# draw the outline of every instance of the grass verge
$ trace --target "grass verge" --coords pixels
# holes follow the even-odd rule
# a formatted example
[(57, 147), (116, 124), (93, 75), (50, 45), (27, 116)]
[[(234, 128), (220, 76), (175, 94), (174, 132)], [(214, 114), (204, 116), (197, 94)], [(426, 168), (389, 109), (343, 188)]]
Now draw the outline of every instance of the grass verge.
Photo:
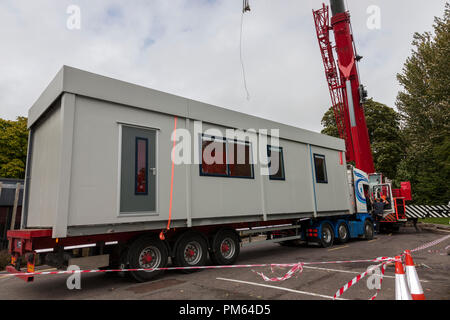
[(448, 217), (432, 217), (428, 218), (425, 218), (419, 219), (419, 222), (427, 223), (440, 224), (449, 226), (450, 224), (450, 218)]

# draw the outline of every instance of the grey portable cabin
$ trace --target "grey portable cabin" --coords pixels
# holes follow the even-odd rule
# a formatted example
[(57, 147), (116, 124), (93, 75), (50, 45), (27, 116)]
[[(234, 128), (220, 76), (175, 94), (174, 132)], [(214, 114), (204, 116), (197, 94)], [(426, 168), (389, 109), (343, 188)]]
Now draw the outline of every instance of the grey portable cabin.
[[(53, 238), (82, 235), (157, 229), (164, 229), (168, 222), (172, 193), (171, 227), (190, 227), (219, 224), (267, 221), (347, 214), (351, 214), (345, 159), (345, 145), (343, 140), (203, 103), (102, 76), (70, 67), (64, 66), (29, 110), (28, 125), (30, 132), (22, 224), (22, 228), (53, 228)], [(191, 145), (200, 140), (206, 140), (227, 142), (225, 129), (233, 129), (246, 134), (260, 143), (262, 129), (279, 129), (279, 148), (273, 149), (281, 161), (279, 175), (261, 175), (261, 165), (258, 161), (251, 165), (251, 172), (242, 167), (243, 176), (234, 179), (231, 167), (226, 164), (222, 167), (202, 168), (203, 164), (174, 164), (172, 181), (172, 155), (174, 143), (171, 139), (176, 117), (177, 130), (186, 128), (191, 134)], [(203, 132), (215, 129), (213, 136), (195, 132), (195, 124), (201, 121)], [(256, 143), (246, 143), (252, 153)]]

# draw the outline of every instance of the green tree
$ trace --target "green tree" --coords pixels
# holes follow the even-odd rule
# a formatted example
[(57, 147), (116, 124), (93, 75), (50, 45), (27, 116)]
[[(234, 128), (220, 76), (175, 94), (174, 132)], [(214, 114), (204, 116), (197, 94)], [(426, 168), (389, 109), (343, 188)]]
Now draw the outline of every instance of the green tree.
[(339, 132), (337, 128), (334, 112), (332, 107), (330, 107), (325, 113), (322, 118), (321, 123), (323, 127), (321, 133), (324, 134), (335, 137), (339, 137)]
[(13, 178), (24, 178), (27, 152), (28, 131), (27, 128), (27, 118), (23, 117), (18, 117), (16, 121), (6, 120), (0, 118), (0, 177)]
[(426, 32), (422, 34), (416, 33), (414, 37), (412, 54), (405, 62), (402, 73), (398, 74), (397, 78), (403, 89), (398, 95), (396, 104), (400, 112), (406, 147), (406, 157), (399, 166), (399, 173), (398, 178), (411, 180), (414, 202), (422, 204), (446, 204), (450, 199), (450, 129), (450, 6), (447, 2), (443, 18), (435, 18), (434, 33)]
[[(372, 154), (374, 161), (375, 170), (382, 173), (390, 179), (395, 179), (397, 171), (397, 166), (404, 156), (404, 145), (400, 128), (400, 118), (397, 112), (393, 109), (381, 103), (377, 102), (370, 98), (364, 105), (365, 114), (368, 131), (372, 149)], [(321, 132), (328, 135), (339, 137), (334, 115), (332, 107), (324, 115), (321, 123), (324, 128)]]

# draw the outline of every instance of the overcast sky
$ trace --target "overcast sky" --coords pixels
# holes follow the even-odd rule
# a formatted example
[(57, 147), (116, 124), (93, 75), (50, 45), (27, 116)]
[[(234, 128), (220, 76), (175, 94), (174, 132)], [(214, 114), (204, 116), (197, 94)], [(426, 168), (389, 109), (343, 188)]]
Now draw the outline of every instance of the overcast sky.
[[(243, 26), (243, 57), (250, 100), (245, 93), (239, 52), (242, 0), (237, 0), (57, 0), (0, 0), (0, 117), (10, 119), (26, 115), (29, 108), (63, 65), (67, 65), (163, 91), (319, 132), (322, 115), (331, 104), (315, 32), (311, 10), (321, 7), (322, 0), (250, 0), (251, 12), (245, 14)], [(346, 0), (352, 16), (352, 22), (358, 53), (365, 57), (359, 65), (362, 84), (367, 86), (369, 97), (393, 107), (399, 87), (396, 78), (412, 48), (411, 43), (414, 32), (431, 31), (434, 17), (443, 15), (445, 0)], [(381, 29), (369, 29), (367, 8), (374, 4), (381, 9)], [(77, 5), (81, 11), (80, 29), (68, 29), (67, 20), (72, 16), (66, 12), (69, 5)]]

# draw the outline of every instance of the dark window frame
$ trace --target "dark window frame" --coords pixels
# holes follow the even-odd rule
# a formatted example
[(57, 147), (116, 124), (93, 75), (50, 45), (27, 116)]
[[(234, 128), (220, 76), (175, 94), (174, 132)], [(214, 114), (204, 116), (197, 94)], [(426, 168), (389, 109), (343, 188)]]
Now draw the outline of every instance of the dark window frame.
[[(320, 183), (327, 184), (328, 182), (328, 177), (326, 163), (326, 159), (325, 155), (319, 154), (314, 153), (313, 155), (314, 165), (314, 169), (315, 173), (316, 183)], [(323, 159), (323, 166), (325, 179), (323, 180), (319, 180), (317, 173), (316, 157), (317, 158), (319, 158)]]
[[(149, 190), (148, 181), (149, 177), (148, 158), (148, 150), (149, 152), (148, 146), (149, 148), (148, 138), (140, 137), (136, 136), (135, 141), (135, 189), (134, 191), (135, 195), (148, 195)], [(141, 141), (139, 140), (145, 141), (145, 192), (139, 192), (138, 189), (138, 141)]]
[[(270, 167), (268, 168), (269, 170), (269, 180), (281, 181), (285, 181), (286, 179), (284, 161), (284, 156), (283, 147), (278, 146), (278, 147), (267, 145), (267, 152), (268, 160), (271, 159), (271, 148), (275, 149), (279, 149), (279, 151), (281, 155), (281, 163), (282, 177), (276, 177), (270, 174)], [(270, 155), (269, 153), (270, 151)]]
[[(252, 143), (249, 141), (242, 141), (235, 139), (232, 140), (225, 137), (221, 137), (203, 134), (199, 134), (200, 145), (200, 155), (199, 174), (200, 176), (221, 177), (227, 178), (250, 179), (255, 179), (254, 170), (254, 165), (251, 160), (252, 154)], [(213, 140), (222, 140), (225, 144), (225, 155), (227, 174), (217, 174), (205, 173), (202, 168), (203, 160), (203, 137), (209, 138)], [(249, 153), (251, 170), (251, 176), (234, 176), (230, 175), (230, 171), (228, 155), (229, 155), (228, 148), (229, 142), (236, 142), (243, 143), (251, 148)]]

